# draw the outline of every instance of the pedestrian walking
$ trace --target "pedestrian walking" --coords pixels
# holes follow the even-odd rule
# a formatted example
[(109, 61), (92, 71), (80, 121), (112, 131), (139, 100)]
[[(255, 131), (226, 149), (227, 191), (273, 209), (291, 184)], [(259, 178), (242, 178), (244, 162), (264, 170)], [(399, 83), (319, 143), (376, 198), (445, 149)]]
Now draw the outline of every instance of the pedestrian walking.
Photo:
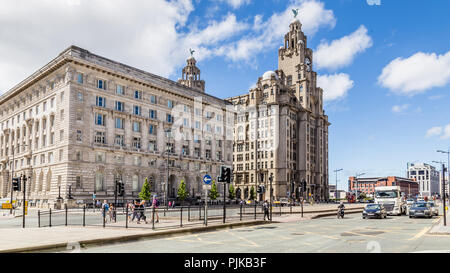
[(147, 225), (147, 223), (148, 223), (146, 219), (145, 212), (144, 214), (145, 210), (145, 200), (141, 201), (143, 202), (138, 203), (137, 207), (138, 211), (138, 215), (137, 224), (140, 224), (140, 220), (143, 219)]
[(159, 200), (158, 200), (156, 195), (155, 195), (152, 202), (152, 210), (153, 208), (155, 212), (154, 214), (156, 215), (156, 219), (155, 223), (158, 223), (159, 221), (159, 219), (158, 210), (157, 210), (160, 204)]
[(267, 215), (267, 219), (270, 220), (269, 211), (269, 205), (266, 199), (263, 204), (264, 216), (264, 220), (266, 220), (266, 217)]
[(109, 216), (111, 223), (113, 219), (115, 222), (116, 220), (116, 207), (115, 209), (114, 205), (110, 204), (109, 207)]
[(168, 208), (171, 208), (172, 206), (172, 202), (170, 200), (168, 203)]
[(109, 210), (109, 206), (106, 199), (105, 201), (104, 199), (104, 202), (102, 206), (101, 205), (102, 212), (102, 216), (105, 220), (106, 223), (107, 221), (106, 216)]
[(134, 199), (134, 204), (132, 206), (132, 216), (133, 214), (131, 221), (132, 223), (136, 217), (137, 218), (139, 222), (139, 216), (138, 211), (139, 213), (139, 206), (138, 208), (139, 202), (138, 204), (139, 200), (137, 198), (135, 201)]

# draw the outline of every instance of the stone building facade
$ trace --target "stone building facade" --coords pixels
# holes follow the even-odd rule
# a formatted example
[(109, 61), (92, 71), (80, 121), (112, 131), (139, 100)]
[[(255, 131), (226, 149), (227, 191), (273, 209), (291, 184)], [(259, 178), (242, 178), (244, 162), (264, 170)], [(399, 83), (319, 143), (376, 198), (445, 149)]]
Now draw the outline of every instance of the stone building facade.
[(408, 167), (407, 178), (413, 179), (419, 183), (419, 192), (422, 197), (428, 196), (429, 197), (436, 195), (441, 195), (440, 178), (440, 174), (434, 166), (424, 163), (408, 163)]
[[(285, 35), (284, 44), (278, 51), (278, 69), (274, 71), (268, 71), (259, 78), (255, 87), (249, 90), (249, 93), (227, 99), (235, 106), (236, 113), (233, 157), (234, 181), (236, 188), (240, 189), (241, 198), (249, 199), (252, 186), (256, 190), (256, 186), (263, 185), (265, 189), (263, 193), (256, 196), (258, 200), (269, 200), (269, 177), (273, 177), (273, 195), (275, 200), (282, 198), (291, 197), (298, 199), (302, 194), (307, 198), (311, 197), (317, 200), (326, 200), (329, 196), (328, 182), (329, 178), (328, 165), (328, 128), (330, 124), (323, 108), (323, 90), (316, 86), (317, 73), (313, 71), (313, 57), (312, 50), (307, 47), (307, 38), (301, 30), (302, 25), (296, 18), (289, 26), (289, 32)], [(300, 184), (303, 180), (307, 182), (306, 192), (300, 192)]]
[(178, 83), (108, 59), (72, 45), (53, 60), (0, 97), (0, 164), (0, 197), (10, 197), (11, 178), (23, 174), (30, 177), (27, 186), (27, 197), (33, 205), (40, 207), (53, 206), (59, 196), (66, 201), (70, 191), (74, 201), (92, 202), (93, 193), (100, 200), (114, 198), (115, 181), (124, 181), (126, 199), (137, 197), (146, 178), (155, 185), (153, 190), (163, 201), (167, 191), (168, 199), (175, 198), (179, 183), (184, 179), (191, 198), (202, 194), (201, 177), (206, 173), (214, 177), (218, 176), (221, 165), (231, 165), (232, 155), (232, 133), (233, 115), (226, 112), (229, 103), (205, 93), (205, 84), (200, 78), (200, 71), (195, 65), (195, 59), (190, 58), (181, 78)]

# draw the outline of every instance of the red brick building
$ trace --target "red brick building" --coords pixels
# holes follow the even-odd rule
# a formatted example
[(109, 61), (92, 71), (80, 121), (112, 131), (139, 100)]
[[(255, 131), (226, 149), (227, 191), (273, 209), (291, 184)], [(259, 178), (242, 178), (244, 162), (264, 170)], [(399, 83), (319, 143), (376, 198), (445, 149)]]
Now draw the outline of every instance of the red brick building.
[(373, 195), (375, 191), (375, 187), (382, 186), (401, 186), (401, 192), (403, 192), (408, 196), (415, 196), (419, 194), (419, 183), (412, 179), (393, 176), (388, 177), (364, 178), (360, 178), (356, 179), (355, 177), (349, 177), (348, 184), (349, 182), (349, 191), (354, 192), (357, 186), (358, 191), (367, 195)]

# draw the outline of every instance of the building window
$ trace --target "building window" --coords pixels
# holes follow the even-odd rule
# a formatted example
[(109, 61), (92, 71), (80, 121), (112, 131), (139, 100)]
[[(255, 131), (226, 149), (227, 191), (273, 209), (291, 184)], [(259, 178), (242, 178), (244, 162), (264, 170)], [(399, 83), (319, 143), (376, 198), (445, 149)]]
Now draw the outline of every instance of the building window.
[(152, 135), (156, 135), (156, 130), (157, 132), (156, 127), (155, 125), (154, 125), (149, 125), (149, 134)]
[(124, 110), (124, 103), (119, 101), (116, 101), (115, 105), (115, 109), (116, 111), (120, 111), (123, 112)]
[(156, 141), (149, 141), (149, 151), (152, 152), (156, 152), (157, 150), (157, 146)]
[(141, 123), (139, 122), (134, 121), (133, 124), (133, 131), (136, 132), (141, 132)]
[(152, 119), (156, 119), (157, 117), (157, 111), (155, 110), (149, 110), (149, 117)]
[(77, 135), (76, 139), (78, 142), (82, 142), (82, 131), (81, 130), (77, 130)]
[(123, 147), (124, 145), (124, 136), (122, 135), (115, 135), (115, 145), (117, 145)]
[(100, 144), (106, 144), (105, 133), (105, 132), (96, 131), (94, 137), (94, 142)]
[(133, 191), (139, 191), (139, 179), (138, 175), (134, 174), (136, 175), (133, 175), (132, 180), (132, 187)]
[(137, 99), (141, 99), (142, 97), (142, 92), (137, 90), (135, 90), (134, 94), (134, 98)]
[(116, 118), (115, 121), (115, 128), (120, 129), (124, 129), (124, 125), (123, 118)]
[(133, 109), (133, 114), (135, 115), (139, 115), (140, 117), (141, 113), (141, 107), (139, 106), (134, 106)]
[(142, 161), (140, 156), (134, 156), (134, 165), (137, 166), (141, 166)]
[(167, 100), (167, 104), (168, 108), (173, 108), (173, 104), (174, 105), (172, 100)]
[(105, 163), (106, 161), (106, 154), (102, 152), (97, 152), (96, 155), (96, 162)]
[(101, 89), (106, 90), (106, 81), (104, 80), (99, 80), (101, 79), (97, 80), (97, 88)]
[(79, 84), (83, 84), (83, 74), (82, 73), (78, 73), (77, 76), (77, 81)]
[(76, 176), (76, 179), (75, 186), (77, 189), (81, 189), (82, 188), (81, 177), (82, 176)]
[(96, 106), (102, 107), (106, 107), (106, 99), (104, 97), (96, 96)]
[(104, 176), (101, 172), (97, 172), (95, 178), (95, 190), (98, 191), (104, 191)]
[(100, 114), (96, 113), (95, 116), (95, 124), (97, 125), (104, 126), (105, 124), (105, 115)]
[(79, 92), (78, 93), (78, 101), (82, 102), (83, 100), (83, 93)]
[(133, 140), (132, 144), (133, 148), (137, 149), (141, 149), (141, 139), (137, 137), (134, 137)]
[(116, 88), (116, 94), (123, 95), (124, 95), (124, 86), (120, 85), (117, 85)]
[(152, 104), (156, 104), (156, 96), (152, 95), (150, 97), (150, 101)]
[(167, 114), (166, 117), (166, 121), (169, 123), (173, 123), (173, 116), (171, 114)]

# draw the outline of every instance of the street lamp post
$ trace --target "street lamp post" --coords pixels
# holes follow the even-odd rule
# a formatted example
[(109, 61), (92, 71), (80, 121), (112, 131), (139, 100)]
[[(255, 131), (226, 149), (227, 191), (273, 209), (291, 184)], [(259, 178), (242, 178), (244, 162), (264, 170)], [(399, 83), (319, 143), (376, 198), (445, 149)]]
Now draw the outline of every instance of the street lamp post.
[[(450, 165), (450, 148), (448, 148), (448, 151), (439, 150), (436, 152), (447, 154), (448, 159), (447, 163), (447, 167), (450, 166), (449, 163)], [(446, 194), (446, 190), (445, 183), (444, 184), (444, 194)]]
[(166, 145), (167, 161), (167, 178), (165, 190), (165, 212), (168, 208), (168, 199), (169, 181), (169, 146), (171, 134), (171, 129), (167, 129), (166, 131), (167, 141), (168, 141)]
[(336, 175), (336, 181), (335, 196), (335, 201), (337, 202), (338, 185), (337, 173), (340, 171), (344, 170), (342, 168), (340, 169), (334, 170), (334, 171)]
[(445, 165), (443, 162), (432, 161), (435, 163), (439, 163), (442, 164), (442, 176), (443, 174), (442, 183), (442, 194), (443, 206), (444, 226), (446, 226), (446, 196), (445, 179), (445, 174), (446, 170)]

